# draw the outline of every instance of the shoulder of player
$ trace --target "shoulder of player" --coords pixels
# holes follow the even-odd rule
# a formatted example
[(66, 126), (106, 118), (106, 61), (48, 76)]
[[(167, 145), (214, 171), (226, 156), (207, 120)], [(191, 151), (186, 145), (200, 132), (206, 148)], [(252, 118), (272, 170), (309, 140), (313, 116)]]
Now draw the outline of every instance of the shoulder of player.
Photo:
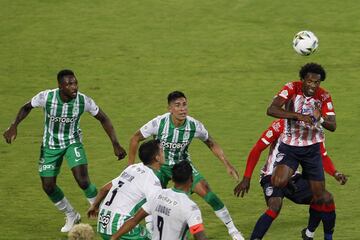
[(319, 100), (324, 101), (331, 97), (330, 93), (324, 89), (320, 87), (319, 87), (316, 94), (316, 98), (321, 99)]
[(186, 117), (187, 121), (194, 123), (196, 125), (201, 125), (202, 123), (202, 122), (198, 120), (191, 116), (188, 116)]

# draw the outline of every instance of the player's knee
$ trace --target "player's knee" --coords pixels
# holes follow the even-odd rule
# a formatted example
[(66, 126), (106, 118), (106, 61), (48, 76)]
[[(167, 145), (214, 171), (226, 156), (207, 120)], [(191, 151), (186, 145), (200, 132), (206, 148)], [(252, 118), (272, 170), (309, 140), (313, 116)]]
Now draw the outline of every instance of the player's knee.
[(275, 198), (270, 198), (268, 201), (268, 209), (276, 213), (277, 214), (279, 214), (281, 210), (282, 206), (282, 199), (277, 197)]
[(287, 179), (280, 176), (273, 175), (271, 178), (271, 182), (274, 187), (283, 188), (287, 185)]
[(324, 200), (324, 203), (327, 204), (332, 204), (334, 203), (334, 199), (332, 194), (331, 193), (326, 191), (323, 196)]

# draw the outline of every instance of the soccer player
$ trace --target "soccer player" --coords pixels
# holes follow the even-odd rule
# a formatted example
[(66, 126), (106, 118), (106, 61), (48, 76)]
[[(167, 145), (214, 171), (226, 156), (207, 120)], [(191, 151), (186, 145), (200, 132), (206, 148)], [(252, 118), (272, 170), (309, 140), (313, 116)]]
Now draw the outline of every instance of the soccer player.
[[(186, 160), (191, 162), (188, 148), (193, 138), (198, 138), (204, 142), (218, 159), (224, 164), (229, 175), (238, 180), (239, 176), (236, 170), (227, 159), (222, 149), (209, 134), (202, 123), (188, 115), (188, 106), (187, 99), (183, 93), (179, 91), (174, 91), (169, 94), (167, 99), (169, 112), (154, 118), (139, 129), (133, 136), (130, 141), (129, 158), (129, 164), (133, 164), (135, 160), (135, 155), (139, 142), (151, 136), (153, 136), (160, 141), (165, 153), (165, 163), (157, 174), (162, 184), (163, 188), (166, 188), (168, 182), (171, 178), (171, 170), (174, 164), (181, 161)], [(204, 178), (196, 169), (192, 163), (194, 180), (192, 186), (191, 191), (196, 193), (204, 199), (213, 209), (216, 215), (225, 225), (228, 229), (228, 232), (234, 240), (244, 239), (235, 226), (229, 212), (221, 200), (211, 190)]]
[[(265, 164), (261, 171), (261, 178), (260, 183), (263, 189), (265, 200), (268, 208), (264, 214), (258, 219), (250, 239), (262, 239), (271, 225), (273, 220), (278, 216), (282, 207), (283, 198), (285, 197), (298, 204), (310, 204), (312, 197), (311, 190), (307, 180), (297, 171), (291, 178), (291, 184), (288, 184), (286, 188), (279, 189), (271, 185), (271, 177), (275, 162), (276, 156), (278, 153), (278, 147), (280, 143), (280, 136), (283, 132), (284, 128), (284, 119), (280, 119), (273, 122), (268, 129), (264, 131), (250, 152), (247, 160), (246, 169), (242, 181), (235, 187), (234, 192), (235, 195), (243, 197), (249, 190), (251, 177), (254, 169), (260, 157), (262, 151), (263, 151), (270, 146), (269, 154)], [(340, 172), (336, 171), (334, 166), (326, 151), (323, 143), (321, 143), (321, 150), (323, 166), (326, 172), (332, 176), (343, 185), (347, 182), (347, 177)], [(314, 226), (313, 233), (317, 226)], [(321, 219), (319, 219), (319, 224)]]
[(12, 143), (15, 139), (17, 135), (17, 127), (22, 120), (30, 113), (33, 108), (40, 107), (44, 109), (44, 132), (39, 163), (39, 172), (43, 189), (50, 199), (60, 211), (64, 212), (66, 216), (66, 224), (61, 228), (61, 232), (69, 232), (75, 223), (80, 222), (80, 214), (73, 208), (56, 182), (64, 156), (66, 159), (75, 179), (80, 187), (84, 192), (90, 204), (94, 201), (97, 194), (97, 189), (90, 181), (87, 168), (87, 159), (81, 139), (81, 130), (79, 127), (79, 121), (81, 116), (84, 112), (88, 112), (99, 121), (112, 142), (115, 155), (120, 159), (124, 158), (126, 154), (125, 150), (121, 147), (117, 139), (115, 131), (110, 120), (106, 115), (96, 104), (92, 99), (83, 94), (78, 91), (78, 82), (73, 71), (69, 70), (61, 70), (57, 75), (58, 89), (46, 90), (39, 93), (21, 107), (14, 122), (10, 126), (3, 135), (7, 143)]
[[(330, 94), (320, 87), (320, 83), (325, 80), (326, 76), (325, 71), (321, 65), (314, 63), (308, 63), (301, 67), (299, 73), (300, 77), (300, 81), (291, 82), (286, 84), (275, 97), (267, 110), (267, 114), (276, 118), (285, 119), (284, 134), (281, 135), (281, 139), (274, 169), (271, 180), (273, 186), (281, 188), (286, 186), (300, 164), (303, 170), (302, 173), (305, 179), (308, 179), (313, 196), (310, 214), (310, 224), (317, 222), (317, 219), (321, 218), (324, 225), (325, 239), (328, 240), (332, 239), (336, 218), (334, 201), (332, 196), (325, 188), (324, 173), (322, 164), (320, 148), (321, 144), (324, 140), (323, 128), (334, 132), (336, 128), (335, 112)], [(308, 237), (313, 238), (309, 233)]]
[[(88, 217), (94, 217), (98, 216), (97, 230), (101, 235), (103, 239), (109, 239), (128, 219), (132, 218), (136, 211), (158, 191), (162, 189), (161, 184), (154, 172), (159, 170), (164, 161), (163, 151), (158, 140), (151, 140), (142, 144), (139, 149), (139, 157), (143, 163), (134, 164), (127, 167), (119, 176), (103, 186), (100, 190), (93, 205), (88, 209)], [(138, 225), (133, 230), (124, 235), (122, 239), (150, 239), (149, 234), (144, 226)]]
[(189, 162), (186, 160), (174, 164), (172, 170), (172, 179), (174, 183), (174, 187), (171, 189), (163, 189), (159, 191), (150, 199), (149, 199), (135, 215), (135, 216), (126, 222), (125, 223), (111, 239), (115, 240), (122, 236), (129, 231), (143, 219), (150, 214), (153, 216), (155, 228), (152, 234), (152, 240), (182, 240), (186, 235), (188, 228), (197, 240), (205, 240), (207, 239), (204, 233), (204, 228), (201, 213), (198, 207), (188, 196), (193, 180), (192, 167)]

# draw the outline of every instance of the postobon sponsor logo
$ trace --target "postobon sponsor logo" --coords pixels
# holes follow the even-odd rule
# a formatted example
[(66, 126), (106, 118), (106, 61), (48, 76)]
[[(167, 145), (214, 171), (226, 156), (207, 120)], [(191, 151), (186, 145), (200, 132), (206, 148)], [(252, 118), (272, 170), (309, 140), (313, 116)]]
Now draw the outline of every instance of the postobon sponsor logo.
[(161, 141), (161, 145), (163, 148), (178, 149), (186, 147), (188, 145), (188, 141), (181, 143), (176, 143)]
[(51, 164), (46, 165), (46, 164), (42, 165), (39, 165), (39, 172), (45, 171), (48, 170), (54, 170), (55, 168), (55, 166)]
[(110, 214), (108, 214), (104, 216), (100, 216), (99, 221), (99, 223), (101, 223), (102, 228), (106, 228), (110, 221)]
[(51, 116), (49, 113), (47, 116), (51, 122), (69, 123), (71, 123), (77, 120), (77, 117), (61, 117)]

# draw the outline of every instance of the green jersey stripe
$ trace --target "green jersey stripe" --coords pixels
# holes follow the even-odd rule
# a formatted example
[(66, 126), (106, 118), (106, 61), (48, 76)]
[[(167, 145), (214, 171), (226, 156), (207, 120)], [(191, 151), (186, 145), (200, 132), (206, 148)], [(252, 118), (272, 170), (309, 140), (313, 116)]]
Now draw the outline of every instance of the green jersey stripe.
[[(102, 224), (98, 223), (97, 226), (97, 232), (104, 233), (102, 230)], [(105, 209), (101, 209), (103, 210), (99, 213), (99, 218), (100, 218), (104, 215)]]
[[(59, 133), (60, 123), (60, 121), (54, 121), (53, 135), (54, 143), (54, 148), (60, 148), (60, 145), (59, 140), (61, 137)], [(56, 114), (55, 112), (54, 116), (61, 116), (62, 114), (62, 110), (63, 106), (60, 101), (61, 101), (60, 99), (59, 90), (57, 90), (56, 93), (56, 103), (57, 107), (56, 108)]]
[[(120, 216), (121, 216), (121, 221), (123, 218), (119, 213), (116, 213), (114, 216), (112, 223), (111, 230), (111, 234), (109, 235), (111, 235), (117, 232)], [(121, 224), (122, 226), (122, 223)]]

